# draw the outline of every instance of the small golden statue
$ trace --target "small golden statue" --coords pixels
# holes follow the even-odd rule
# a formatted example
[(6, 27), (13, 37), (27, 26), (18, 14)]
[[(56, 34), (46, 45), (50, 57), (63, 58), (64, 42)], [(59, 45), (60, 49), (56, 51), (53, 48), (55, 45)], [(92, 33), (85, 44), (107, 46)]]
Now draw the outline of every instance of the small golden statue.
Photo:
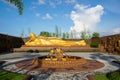
[(84, 40), (78, 41), (67, 41), (60, 39), (62, 38), (54, 37), (48, 37), (38, 36), (37, 38), (35, 34), (31, 32), (30, 35), (30, 40), (25, 43), (25, 46), (86, 46), (86, 42)]
[(82, 58), (83, 57), (74, 56), (70, 56), (65, 54), (62, 49), (58, 48), (55, 48), (51, 49), (49, 54), (48, 55), (35, 57), (31, 62), (31, 64), (38, 67), (49, 68), (59, 68), (57, 69), (64, 68), (68, 68), (74, 67), (78, 66), (76, 67), (83, 65), (87, 62), (86, 59)]
[(55, 48), (51, 49), (49, 54), (47, 55), (50, 56), (53, 54), (55, 54), (55, 58), (56, 57), (58, 61), (61, 61), (63, 57), (63, 50), (59, 48)]

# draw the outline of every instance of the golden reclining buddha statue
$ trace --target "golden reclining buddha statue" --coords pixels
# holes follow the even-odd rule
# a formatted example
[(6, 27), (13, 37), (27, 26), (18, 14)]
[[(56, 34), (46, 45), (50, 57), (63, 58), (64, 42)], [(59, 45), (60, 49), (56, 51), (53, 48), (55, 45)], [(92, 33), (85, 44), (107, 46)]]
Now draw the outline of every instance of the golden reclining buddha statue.
[(25, 46), (86, 46), (86, 42), (84, 40), (78, 41), (67, 41), (60, 39), (62, 38), (54, 37), (50, 37), (38, 36), (38, 37), (33, 33), (31, 31), (30, 35), (30, 39), (25, 43)]

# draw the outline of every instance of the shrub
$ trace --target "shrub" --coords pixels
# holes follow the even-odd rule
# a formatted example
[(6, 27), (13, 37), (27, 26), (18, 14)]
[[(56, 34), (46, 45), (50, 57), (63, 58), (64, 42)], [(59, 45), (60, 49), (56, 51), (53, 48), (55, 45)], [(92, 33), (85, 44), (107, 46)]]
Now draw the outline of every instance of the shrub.
[(111, 80), (120, 80), (120, 71), (115, 71), (117, 72), (112, 72), (107, 74), (108, 79)]
[(39, 50), (36, 49), (34, 52), (39, 53)]
[(89, 45), (92, 47), (98, 48), (99, 47), (99, 43), (95, 42), (94, 42)]
[(31, 49), (26, 52), (34, 53), (33, 52), (33, 50)]
[(104, 74), (94, 75), (95, 80), (120, 80), (120, 71), (116, 71), (114, 72), (110, 72), (106, 74)]

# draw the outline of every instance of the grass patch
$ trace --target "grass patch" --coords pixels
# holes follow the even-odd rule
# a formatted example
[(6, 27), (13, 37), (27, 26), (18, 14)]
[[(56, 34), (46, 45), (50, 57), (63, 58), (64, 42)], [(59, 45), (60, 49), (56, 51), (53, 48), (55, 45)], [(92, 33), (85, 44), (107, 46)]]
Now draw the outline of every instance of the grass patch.
[(94, 75), (95, 80), (120, 80), (120, 71), (117, 71), (115, 72), (108, 73), (106, 74)]
[(0, 70), (0, 80), (26, 80), (24, 79), (28, 76), (27, 75), (14, 73), (5, 71)]
[(95, 80), (109, 80), (106, 75), (107, 74), (102, 74), (98, 75), (94, 75)]

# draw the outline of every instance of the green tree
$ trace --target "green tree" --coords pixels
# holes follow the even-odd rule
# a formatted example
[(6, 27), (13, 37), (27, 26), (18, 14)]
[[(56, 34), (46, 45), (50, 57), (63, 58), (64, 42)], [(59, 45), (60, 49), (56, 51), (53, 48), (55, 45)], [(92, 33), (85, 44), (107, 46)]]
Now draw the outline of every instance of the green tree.
[(66, 38), (69, 39), (69, 34), (70, 33), (66, 32)]
[(88, 37), (88, 39), (91, 39), (92, 35), (91, 35), (90, 31), (87, 31)]
[(56, 37), (59, 37), (59, 31), (58, 26), (55, 26), (55, 33)]
[(70, 33), (70, 37), (72, 40), (74, 36), (72, 30)]
[(59, 36), (61, 39), (62, 35), (62, 31), (60, 27), (59, 32)]
[(66, 34), (67, 33), (63, 32), (63, 37), (61, 38), (66, 39)]
[(92, 38), (95, 38), (100, 36), (98, 32), (95, 32), (92, 34)]
[(82, 31), (81, 34), (81, 39), (86, 40), (86, 31)]
[(41, 31), (43, 32), (40, 32), (40, 36), (51, 37), (51, 33), (45, 31)]
[(89, 46), (91, 43), (91, 38), (92, 36), (89, 30), (86, 32), (86, 42)]
[(84, 27), (84, 29), (81, 33), (81, 39), (85, 40), (90, 39), (91, 39), (91, 35), (89, 30), (86, 30)]
[(56, 34), (55, 33), (51, 33), (52, 38), (53, 37), (56, 37)]
[(70, 37), (71, 39), (75, 39), (76, 37), (76, 33), (77, 33), (75, 29), (74, 29), (70, 31)]
[(20, 16), (22, 14), (23, 10), (23, 0), (4, 0), (10, 3), (11, 4), (15, 5), (18, 9)]

